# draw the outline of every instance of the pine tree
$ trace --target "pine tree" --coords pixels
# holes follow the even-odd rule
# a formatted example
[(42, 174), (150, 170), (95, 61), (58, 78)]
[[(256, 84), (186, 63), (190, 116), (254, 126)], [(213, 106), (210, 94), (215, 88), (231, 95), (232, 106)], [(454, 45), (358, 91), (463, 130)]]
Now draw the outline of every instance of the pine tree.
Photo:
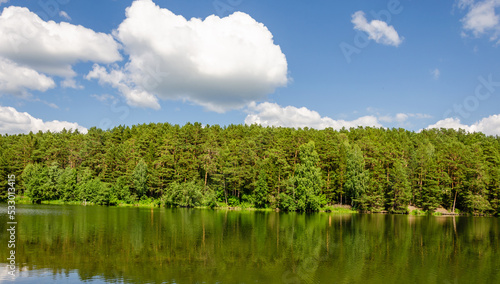
[(346, 180), (345, 185), (347, 197), (351, 200), (351, 205), (354, 206), (358, 205), (360, 199), (364, 194), (367, 188), (368, 183), (369, 179), (369, 175), (365, 168), (365, 164), (364, 160), (363, 155), (360, 148), (355, 144), (352, 148), (348, 149), (346, 163)]
[(399, 158), (394, 163), (393, 167), (390, 169), (389, 174), (390, 179), (388, 193), (387, 191), (388, 199), (388, 205), (391, 212), (402, 213), (406, 213), (410, 198), (410, 185), (408, 181), (408, 175), (405, 168)]

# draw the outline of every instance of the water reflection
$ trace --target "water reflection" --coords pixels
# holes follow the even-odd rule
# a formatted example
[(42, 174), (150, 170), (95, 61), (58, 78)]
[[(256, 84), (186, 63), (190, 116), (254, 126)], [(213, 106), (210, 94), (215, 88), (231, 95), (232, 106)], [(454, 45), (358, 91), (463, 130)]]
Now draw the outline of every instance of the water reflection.
[[(137, 283), (370, 283), (500, 283), (499, 218), (405, 216), (399, 215), (338, 215), (326, 213), (308, 214), (242, 211), (98, 207), (88, 206), (27, 206), (18, 207), (17, 261), (21, 270), (17, 281), (33, 281), (78, 282), (83, 281)], [(4, 209), (0, 213), (0, 231), (6, 232), (6, 213)], [(0, 248), (0, 260), (8, 257), (8, 247), (3, 244)], [(0, 243), (7, 244), (7, 235), (2, 233)]]

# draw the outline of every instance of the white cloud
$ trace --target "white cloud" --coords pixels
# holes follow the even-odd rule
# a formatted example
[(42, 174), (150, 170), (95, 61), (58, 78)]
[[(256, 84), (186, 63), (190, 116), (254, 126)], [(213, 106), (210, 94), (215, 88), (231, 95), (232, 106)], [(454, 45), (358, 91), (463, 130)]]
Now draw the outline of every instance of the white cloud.
[(461, 123), (460, 119), (456, 118), (448, 118), (441, 120), (434, 124), (427, 127), (427, 129), (438, 128), (450, 128), (458, 130), (458, 129), (462, 129), (472, 133), (473, 132), (481, 132), (487, 135), (500, 135), (500, 115), (491, 115), (491, 116), (484, 118), (477, 122), (471, 125), (465, 125)]
[(31, 131), (36, 132), (40, 131), (47, 132), (45, 131), (57, 132), (61, 131), (65, 128), (67, 130), (73, 129), (74, 130), (78, 129), (79, 132), (86, 133), (87, 129), (75, 123), (57, 120), (44, 122), (43, 120), (36, 118), (25, 112), (18, 112), (14, 107), (6, 107), (0, 106), (0, 134), (11, 134), (28, 133)]
[(471, 32), (474, 36), (478, 37), (482, 35), (488, 35), (492, 41), (497, 41), (500, 35), (500, 18), (496, 10), (500, 7), (500, 0), (482, 0), (484, 1), (461, 0), (458, 4), (459, 8), (467, 10), (467, 13), (462, 20), (464, 30)]
[(65, 22), (57, 23), (53, 21), (46, 22), (26, 8), (11, 6), (4, 9), (0, 16), (0, 56), (34, 69), (38, 72), (65, 77), (72, 77), (76, 75), (71, 66), (78, 62), (87, 62), (110, 63), (122, 59), (118, 50), (119, 46), (112, 36), (104, 33), (97, 33), (90, 29), (80, 26), (73, 25)]
[(409, 115), (402, 113), (398, 113), (397, 115), (396, 113), (395, 120), (400, 123), (404, 122), (408, 119)]
[(90, 96), (96, 99), (101, 102), (105, 103), (109, 101), (114, 101), (115, 99), (115, 97), (111, 95), (107, 94), (97, 95), (98, 94), (94, 94)]
[(7, 59), (0, 57), (0, 95), (7, 93), (25, 97), (29, 96), (28, 90), (46, 91), (47, 90), (55, 87), (54, 81), (50, 78), (30, 68), (23, 66), (21, 66)]
[(468, 7), (473, 4), (475, 0), (458, 0), (457, 6), (461, 9), (467, 8)]
[(146, 91), (139, 88), (134, 88), (133, 85), (134, 85), (130, 78), (121, 70), (112, 70), (108, 73), (104, 67), (95, 64), (93, 70), (85, 78), (89, 80), (94, 79), (98, 79), (100, 84), (108, 84), (115, 88), (117, 88), (124, 97), (125, 97), (127, 104), (134, 106), (147, 108), (160, 109), (160, 105), (156, 96)]
[(292, 106), (281, 107), (281, 106), (275, 103), (266, 102), (258, 104), (253, 102), (249, 105), (247, 110), (249, 113), (245, 119), (245, 124), (249, 125), (254, 124), (259, 124), (263, 126), (276, 126), (302, 128), (306, 127), (318, 129), (322, 129), (330, 127), (337, 130), (342, 129), (342, 127), (348, 128), (362, 126), (382, 127), (375, 116), (364, 116), (352, 121), (338, 120), (334, 120), (328, 117), (322, 117), (318, 112), (310, 110), (304, 107), (299, 108)]
[(396, 47), (400, 45), (403, 39), (399, 36), (397, 32), (392, 25), (391, 27), (385, 22), (378, 20), (373, 20), (368, 23), (364, 12), (360, 11), (356, 11), (352, 16), (351, 22), (354, 24), (354, 28), (361, 31), (365, 32), (369, 35), (369, 39), (375, 40), (375, 42), (380, 43), (386, 45), (391, 45)]
[(71, 17), (67, 14), (68, 13), (64, 11), (60, 11), (59, 13), (59, 17), (60, 16), (65, 19), (67, 20), (71, 20)]
[(85, 88), (83, 86), (79, 84), (72, 78), (67, 78), (61, 82), (61, 87), (66, 88), (81, 89)]
[(114, 33), (115, 37), (122, 43), (130, 61), (122, 68), (115, 68), (108, 71), (97, 65), (88, 77), (98, 79), (103, 83), (107, 83), (119, 89), (130, 105), (159, 108), (156, 98), (189, 101), (213, 111), (222, 112), (243, 107), (249, 102), (263, 99), (277, 88), (287, 84), (287, 61), (279, 46), (274, 44), (271, 32), (263, 25), (245, 13), (237, 12), (227, 17), (222, 18), (212, 15), (203, 20), (195, 18), (188, 20), (156, 5), (150, 0), (136, 0), (126, 11), (126, 18)]
[(10, 0), (0, 0), (0, 5), (8, 2)]
[(379, 121), (384, 122), (391, 123), (395, 122), (401, 125), (406, 122), (410, 119), (428, 119), (433, 117), (427, 114), (417, 113), (398, 113), (395, 115), (380, 115), (380, 114), (377, 110), (370, 107), (367, 110), (367, 111), (375, 114)]
[(433, 78), (437, 80), (438, 78), (439, 80), (440, 74), (440, 70), (437, 68), (431, 71), (431, 76), (432, 74)]

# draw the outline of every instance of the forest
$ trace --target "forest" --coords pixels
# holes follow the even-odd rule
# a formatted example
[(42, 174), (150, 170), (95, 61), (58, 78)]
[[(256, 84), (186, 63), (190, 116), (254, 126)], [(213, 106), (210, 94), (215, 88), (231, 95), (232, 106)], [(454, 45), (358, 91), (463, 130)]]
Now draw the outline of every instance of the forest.
[(318, 211), (337, 204), (347, 204), (360, 211), (407, 213), (408, 204), (432, 213), (439, 206), (454, 212), (481, 214), (500, 214), (500, 137), (487, 136), (481, 133), (468, 133), (462, 130), (442, 129), (423, 130), (419, 133), (400, 129), (371, 128), (331, 129), (318, 130), (307, 128), (300, 129), (251, 125), (210, 126), (197, 123), (182, 126), (165, 123), (152, 123), (132, 126), (121, 126), (108, 130), (92, 127), (85, 135), (77, 131), (45, 132), (0, 136), (0, 199), (5, 200), (8, 195), (8, 175), (16, 175), (16, 195), (25, 197), (34, 203), (55, 200), (106, 205), (153, 203), (158, 205), (187, 207), (202, 206), (212, 207), (224, 206), (266, 208), (276, 208), (287, 211)]

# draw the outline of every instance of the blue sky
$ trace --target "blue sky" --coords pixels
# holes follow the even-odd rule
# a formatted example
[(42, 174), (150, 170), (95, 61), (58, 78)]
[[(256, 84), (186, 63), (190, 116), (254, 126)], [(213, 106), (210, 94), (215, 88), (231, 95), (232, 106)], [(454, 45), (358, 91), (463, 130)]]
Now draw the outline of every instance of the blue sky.
[(24, 133), (41, 130), (59, 131), (63, 127), (84, 130), (94, 126), (104, 128), (153, 122), (218, 124), (222, 125), (248, 123), (294, 127), (335, 128), (359, 126), (400, 127), (415, 131), (430, 127), (464, 128), (469, 131), (480, 131), (490, 135), (500, 135), (500, 78), (499, 49), (500, 39), (500, 0), (418, 1), (403, 0), (371, 1), (306, 1), (190, 0), (84, 1), (66, 0), (26, 1), (0, 0), (0, 97), (0, 133)]

